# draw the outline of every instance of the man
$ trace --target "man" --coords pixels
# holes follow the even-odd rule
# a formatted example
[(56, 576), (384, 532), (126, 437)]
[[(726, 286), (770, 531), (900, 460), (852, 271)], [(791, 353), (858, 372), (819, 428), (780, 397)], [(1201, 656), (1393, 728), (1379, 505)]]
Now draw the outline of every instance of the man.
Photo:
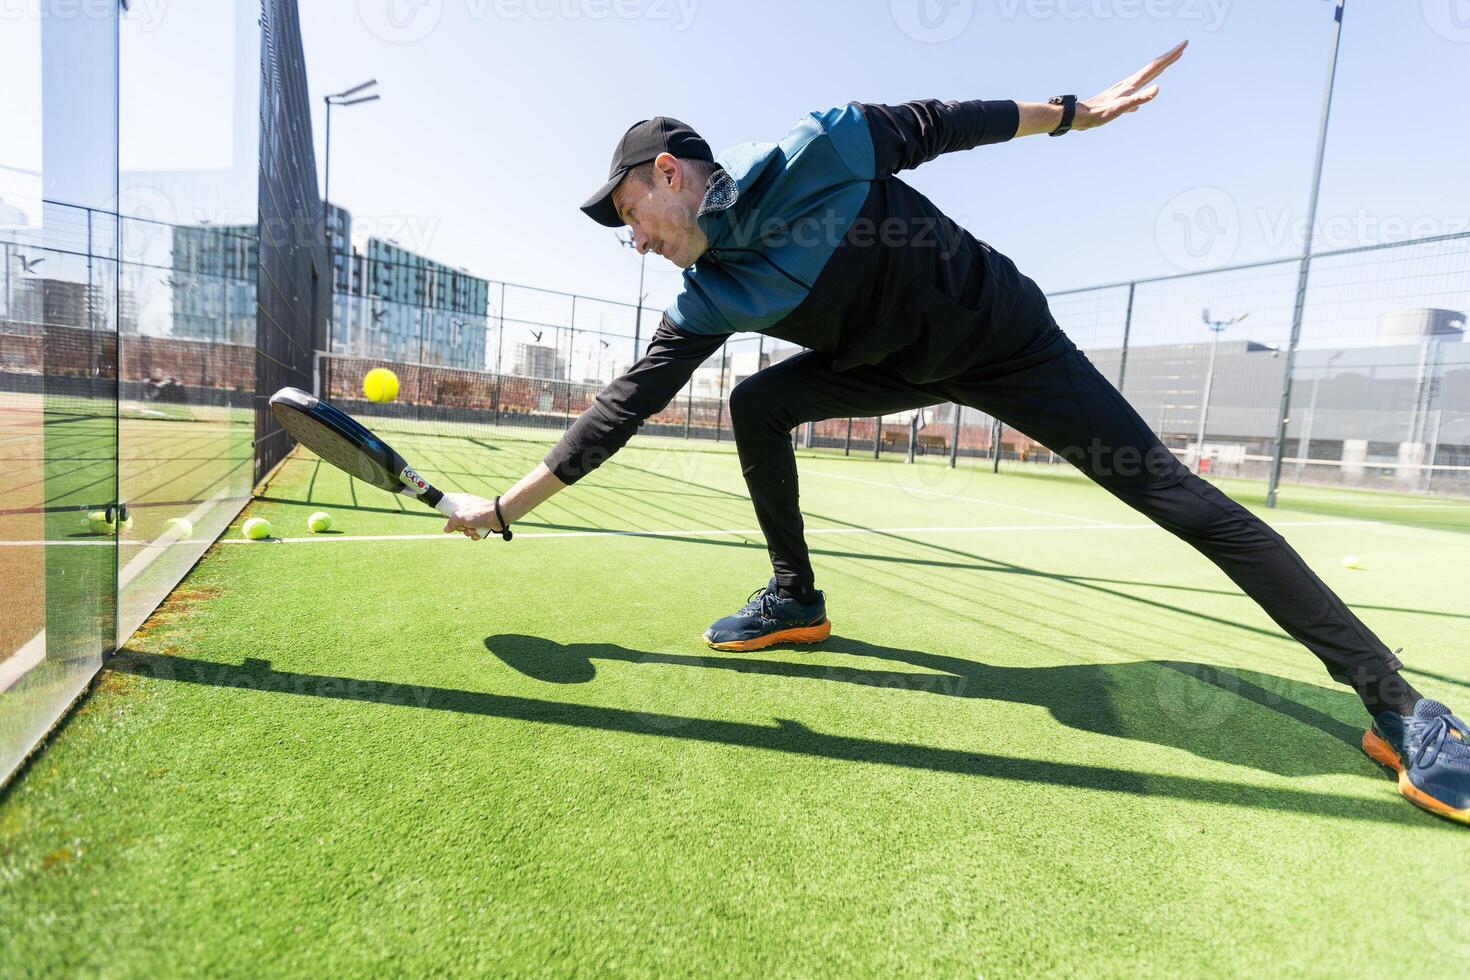
[(1024, 136), (1096, 128), (1143, 107), (1159, 93), (1152, 81), (1182, 56), (1184, 43), (1091, 100), (1063, 96), (1046, 103), (925, 101), (893, 106), (853, 104), (806, 116), (779, 143), (739, 145), (717, 157), (689, 126), (664, 116), (630, 127), (617, 148), (608, 181), (582, 208), (599, 224), (632, 228), (640, 252), (654, 251), (685, 270), (683, 290), (668, 309), (643, 358), (605, 389), (534, 471), (495, 502), (463, 497), (445, 531), (499, 530), (600, 465), (682, 389), (695, 369), (733, 333), (753, 330), (807, 349), (746, 379), (730, 393), (730, 411), (741, 463), (775, 575), (741, 610), (714, 623), (703, 637), (716, 650), (744, 650), (825, 640), (832, 630), (805, 545), (790, 431), (803, 423), (844, 416), (874, 417), (949, 401), (980, 409), (1047, 445), (1123, 501), (1200, 550), (1324, 663), (1333, 679), (1352, 686), (1374, 718), (1362, 745), (1374, 759), (1399, 771), (1401, 793), (1436, 813), (1470, 823), (1470, 731), (1441, 704), (1422, 698), (1400, 674), (1401, 663), (1271, 528), (1182, 465), (1056, 325), (1039, 288), (1000, 253), (974, 237), (894, 175), (940, 155)]

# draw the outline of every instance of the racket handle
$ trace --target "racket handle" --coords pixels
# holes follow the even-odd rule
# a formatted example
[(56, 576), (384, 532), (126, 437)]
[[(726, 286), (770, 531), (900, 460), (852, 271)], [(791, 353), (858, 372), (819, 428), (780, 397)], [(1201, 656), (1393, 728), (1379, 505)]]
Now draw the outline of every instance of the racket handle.
[[(440, 496), (439, 500), (435, 502), (434, 506), (444, 516), (452, 518), (455, 514), (455, 507), (447, 496)], [(478, 538), (482, 540), (486, 538), (492, 533), (490, 529), (486, 528), (479, 528), (474, 530)]]

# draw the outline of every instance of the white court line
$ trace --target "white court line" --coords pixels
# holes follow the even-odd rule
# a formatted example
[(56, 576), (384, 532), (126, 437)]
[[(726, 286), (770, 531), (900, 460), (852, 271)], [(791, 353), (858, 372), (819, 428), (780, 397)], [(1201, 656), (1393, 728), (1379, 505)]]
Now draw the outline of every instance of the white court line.
[[(940, 533), (1029, 533), (1059, 531), (1133, 530), (1162, 530), (1152, 523), (1128, 524), (1083, 524), (1027, 526), (1013, 525), (942, 527), (929, 526), (878, 528), (806, 528), (807, 536), (854, 534)], [(743, 529), (704, 529), (643, 531), (516, 532), (514, 540), (631, 537), (655, 538), (679, 537), (759, 536), (762, 532), (757, 528)], [(326, 535), (286, 538), (272, 538), (256, 541), (240, 538), (221, 538), (218, 543), (230, 545), (291, 544), (313, 544), (396, 541), (459, 540), (463, 535), (440, 533), (430, 534), (360, 535)], [(1335, 527), (1374, 525), (1378, 523), (1353, 520), (1326, 520), (1321, 521), (1283, 522), (1269, 525), (1274, 528), (1287, 527)]]
[(1113, 526), (1110, 522), (1088, 518), (1081, 516), (1004, 503), (985, 498), (971, 497), (923, 488), (907, 487), (896, 484), (879, 482), (848, 476), (834, 474), (808, 468), (803, 471), (803, 476), (812, 475), (880, 487), (891, 490), (897, 490), (977, 503), (1028, 513), (1075, 521), (1085, 521), (1098, 526)]

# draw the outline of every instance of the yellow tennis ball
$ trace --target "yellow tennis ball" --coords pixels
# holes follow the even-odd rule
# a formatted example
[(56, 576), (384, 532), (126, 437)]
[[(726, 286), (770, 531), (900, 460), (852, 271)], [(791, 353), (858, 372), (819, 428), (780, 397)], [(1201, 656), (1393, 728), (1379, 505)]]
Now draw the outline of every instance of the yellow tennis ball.
[(99, 511), (89, 512), (86, 518), (88, 526), (94, 533), (112, 535), (116, 530), (116, 522), (108, 520), (106, 511)]
[(364, 378), (363, 385), (364, 393), (368, 400), (377, 403), (384, 403), (392, 401), (396, 398), (399, 391), (399, 380), (394, 372), (386, 368), (374, 368), (368, 372)]
[(242, 526), (242, 533), (245, 538), (252, 540), (262, 540), (271, 537), (271, 524), (263, 518), (250, 518)]
[(321, 533), (331, 528), (332, 524), (332, 517), (328, 512), (318, 511), (311, 514), (307, 520), (307, 526), (309, 531), (313, 533)]
[(1342, 566), (1349, 569), (1361, 569), (1361, 562), (1358, 556), (1349, 554), (1342, 557), (1341, 562)]
[(179, 517), (170, 519), (166, 523), (166, 527), (174, 531), (179, 538), (189, 538), (193, 533), (193, 525), (188, 519)]

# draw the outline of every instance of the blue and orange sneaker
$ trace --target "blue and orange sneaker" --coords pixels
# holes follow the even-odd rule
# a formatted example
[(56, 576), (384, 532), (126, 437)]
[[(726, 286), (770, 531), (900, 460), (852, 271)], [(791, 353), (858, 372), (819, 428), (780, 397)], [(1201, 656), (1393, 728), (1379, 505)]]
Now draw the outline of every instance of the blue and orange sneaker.
[(703, 638), (708, 646), (721, 651), (752, 651), (778, 644), (804, 644), (821, 642), (830, 636), (831, 625), (825, 614), (824, 594), (817, 590), (815, 602), (807, 604), (779, 596), (774, 576), (766, 586), (753, 593), (740, 611), (717, 621), (705, 631)]
[(1372, 759), (1397, 772), (1399, 793), (1428, 812), (1470, 825), (1470, 729), (1442, 703), (1423, 698), (1416, 706), (1412, 717), (1389, 711), (1376, 713), (1372, 727), (1362, 737), (1362, 748)]

